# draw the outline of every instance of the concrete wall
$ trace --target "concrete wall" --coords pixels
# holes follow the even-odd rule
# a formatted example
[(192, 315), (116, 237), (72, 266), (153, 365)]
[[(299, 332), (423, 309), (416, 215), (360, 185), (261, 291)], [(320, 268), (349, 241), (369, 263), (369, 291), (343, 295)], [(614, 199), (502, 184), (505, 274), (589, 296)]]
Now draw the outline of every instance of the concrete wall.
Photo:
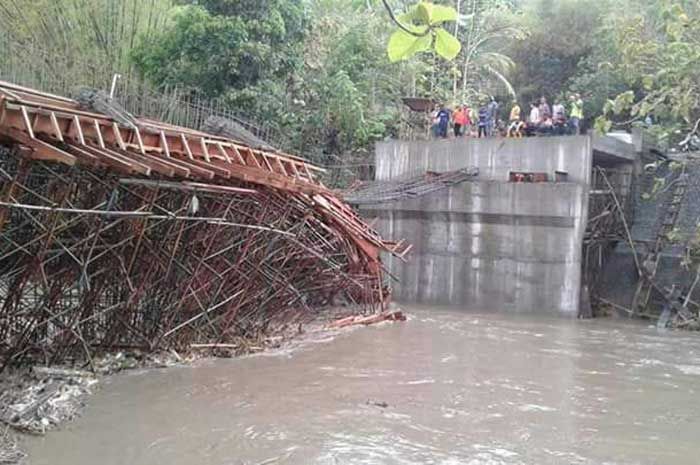
[(581, 241), (585, 223), (584, 199), (588, 191), (583, 186), (572, 183), (560, 184), (518, 184), (498, 182), (469, 182), (420, 198), (376, 206), (362, 211), (365, 216), (378, 219), (377, 227), (386, 237), (403, 238), (415, 245), (407, 263), (387, 256), (387, 266), (401, 281), (393, 286), (396, 301), (458, 305), (477, 310), (503, 309), (516, 312), (559, 313), (575, 315), (578, 309), (581, 268)]
[(484, 139), (471, 139), (467, 138), (425, 141), (390, 141), (377, 144), (375, 158), (377, 180), (403, 179), (423, 174), (427, 171), (445, 172), (468, 167), (478, 167), (480, 171), (480, 179), (507, 181), (509, 171), (545, 172), (553, 174), (555, 170), (567, 171), (571, 182), (588, 184), (590, 180), (592, 149), (592, 141), (589, 136), (513, 139), (496, 138)]
[[(446, 171), (472, 166), (480, 167), (480, 176), (476, 179), (420, 198), (362, 208), (363, 216), (378, 219), (377, 228), (388, 239), (405, 239), (415, 246), (407, 264), (387, 256), (387, 265), (400, 282), (393, 284), (396, 301), (456, 305), (473, 309), (577, 315), (580, 297), (582, 241), (587, 221), (588, 197), (592, 157), (591, 138), (583, 136), (558, 138), (455, 140), (424, 142), (393, 141), (379, 144), (376, 153), (377, 179), (382, 180), (409, 178), (429, 171)], [(570, 183), (517, 184), (506, 182), (510, 170), (543, 172), (568, 171)]]

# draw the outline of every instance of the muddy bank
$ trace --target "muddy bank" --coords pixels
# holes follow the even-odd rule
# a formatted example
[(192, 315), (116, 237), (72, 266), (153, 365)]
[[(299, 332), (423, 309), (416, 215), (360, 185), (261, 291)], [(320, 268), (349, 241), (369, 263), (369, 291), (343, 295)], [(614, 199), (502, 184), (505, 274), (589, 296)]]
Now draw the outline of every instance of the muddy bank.
[(33, 465), (93, 465), (97, 457), (102, 465), (144, 464), (203, 465), (278, 463), (291, 464), (420, 464), (519, 465), (602, 464), (631, 465), (656, 464), (693, 465), (697, 463), (697, 433), (700, 429), (700, 406), (695, 402), (700, 374), (700, 341), (695, 334), (661, 331), (647, 325), (606, 320), (576, 321), (523, 318), (511, 315), (473, 314), (458, 311), (409, 309), (412, 316), (407, 324), (387, 324), (343, 331), (332, 337), (319, 337), (295, 348), (229, 360), (201, 360), (191, 366), (155, 371), (131, 371), (105, 381), (82, 416), (65, 428), (41, 438), (30, 438), (25, 443)]
[(133, 352), (115, 352), (90, 361), (91, 371), (64, 366), (47, 367), (43, 366), (29, 366), (7, 370), (0, 375), (0, 424), (3, 428), (0, 443), (0, 464), (5, 465), (25, 463), (26, 455), (19, 446), (18, 433), (40, 436), (59, 428), (77, 417), (86, 405), (89, 397), (95, 392), (102, 380), (111, 375), (127, 370), (140, 368), (145, 369), (166, 368), (191, 362), (195, 358), (184, 359), (174, 352), (145, 354), (135, 351)]
[(290, 352), (305, 344), (334, 337), (347, 326), (375, 324), (386, 318), (402, 319), (403, 315), (393, 313), (370, 317), (347, 316), (354, 315), (353, 311), (333, 309), (301, 324), (276, 329), (275, 336), (261, 336), (254, 339), (238, 338), (226, 344), (193, 344), (186, 356), (172, 350), (147, 353), (137, 350), (108, 353), (88, 361), (78, 362), (71, 366), (28, 366), (5, 371), (0, 376), (0, 465), (24, 464), (27, 456), (19, 445), (22, 441), (18, 434), (41, 436), (65, 426), (80, 415), (86, 406), (91, 395), (98, 391), (102, 383), (109, 382), (112, 376), (128, 371), (134, 371), (154, 373), (158, 369), (190, 366), (201, 361), (239, 357), (270, 351), (281, 351)]

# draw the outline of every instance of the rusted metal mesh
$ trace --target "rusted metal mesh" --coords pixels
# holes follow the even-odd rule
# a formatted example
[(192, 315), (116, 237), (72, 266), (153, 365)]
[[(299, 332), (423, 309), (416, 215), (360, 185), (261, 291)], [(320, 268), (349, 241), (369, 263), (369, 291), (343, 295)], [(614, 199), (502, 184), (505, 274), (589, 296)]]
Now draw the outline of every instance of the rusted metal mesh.
[(269, 189), (229, 194), (195, 191), (176, 184), (154, 183), (50, 163), (24, 160), (5, 151), (0, 159), (0, 174), (5, 198), (12, 198), (0, 208), (0, 351), (6, 362), (38, 357), (48, 363), (90, 354), (102, 348), (137, 347), (146, 349), (187, 346), (194, 342), (223, 342), (234, 337), (254, 336), (267, 331), (272, 320), (289, 322), (340, 299), (364, 304), (369, 308), (380, 305), (379, 273), (369, 273), (356, 246), (322, 216), (306, 197)]

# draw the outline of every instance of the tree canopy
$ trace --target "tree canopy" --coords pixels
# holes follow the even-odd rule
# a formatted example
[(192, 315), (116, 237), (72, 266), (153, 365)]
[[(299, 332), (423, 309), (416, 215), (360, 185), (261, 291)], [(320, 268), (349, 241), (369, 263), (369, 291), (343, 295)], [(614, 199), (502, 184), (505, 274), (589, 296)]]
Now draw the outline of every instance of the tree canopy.
[(19, 60), (32, 63), (32, 70), (82, 83), (107, 85), (115, 72), (149, 81), (154, 86), (169, 86), (219, 100), (252, 119), (272, 122), (286, 134), (291, 149), (322, 163), (340, 163), (349, 159), (368, 156), (375, 141), (401, 135), (410, 125), (401, 97), (424, 97), (452, 105), (466, 103), (474, 107), (493, 94), (502, 101), (516, 98), (523, 106), (542, 95), (556, 99), (577, 91), (584, 97), (586, 126), (604, 130), (651, 122), (665, 136), (689, 130), (700, 117), (698, 110), (700, 97), (700, 4), (695, 0), (371, 0), (57, 0), (0, 0), (0, 42), (14, 51), (0, 58), (0, 72), (14, 68)]
[(198, 89), (208, 95), (218, 95), (230, 90), (242, 90), (259, 85), (264, 80), (282, 80), (299, 66), (303, 40), (307, 31), (306, 12), (302, 0), (271, 0), (259, 1), (203, 0), (175, 8), (167, 28), (153, 36), (143, 39), (132, 54), (132, 58), (145, 77), (159, 83), (176, 84)]

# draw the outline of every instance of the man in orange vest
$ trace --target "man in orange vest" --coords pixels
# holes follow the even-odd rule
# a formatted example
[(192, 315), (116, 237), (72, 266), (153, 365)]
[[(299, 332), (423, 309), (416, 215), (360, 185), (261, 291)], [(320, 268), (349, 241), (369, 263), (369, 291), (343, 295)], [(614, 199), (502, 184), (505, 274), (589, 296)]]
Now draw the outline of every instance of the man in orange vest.
[(457, 138), (462, 136), (465, 132), (469, 123), (469, 116), (467, 112), (466, 106), (462, 105), (464, 106), (459, 107), (453, 115), (454, 133)]

